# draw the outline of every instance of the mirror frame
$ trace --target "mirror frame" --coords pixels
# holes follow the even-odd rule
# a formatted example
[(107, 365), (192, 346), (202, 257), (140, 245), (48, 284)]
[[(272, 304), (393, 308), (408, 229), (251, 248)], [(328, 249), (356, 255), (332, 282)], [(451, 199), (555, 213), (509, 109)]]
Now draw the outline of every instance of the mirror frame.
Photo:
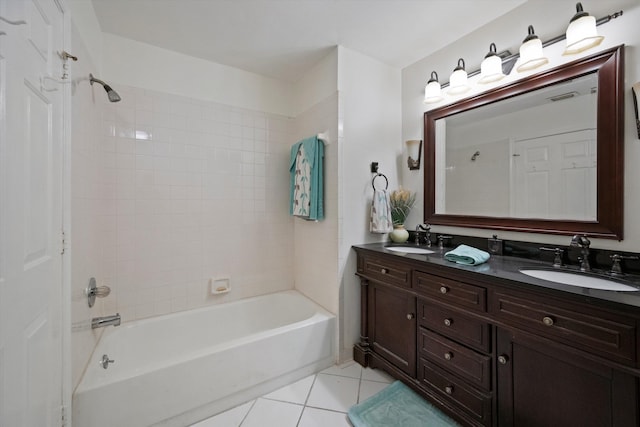
[[(424, 221), (428, 224), (563, 235), (585, 233), (593, 237), (623, 240), (624, 114), (624, 45), (615, 47), (552, 69), (458, 102), (429, 111), (424, 113), (424, 157), (425, 161), (424, 178)], [(597, 219), (593, 221), (556, 220), (465, 215), (435, 214), (435, 120), (522, 94), (596, 71), (598, 72), (597, 123)]]

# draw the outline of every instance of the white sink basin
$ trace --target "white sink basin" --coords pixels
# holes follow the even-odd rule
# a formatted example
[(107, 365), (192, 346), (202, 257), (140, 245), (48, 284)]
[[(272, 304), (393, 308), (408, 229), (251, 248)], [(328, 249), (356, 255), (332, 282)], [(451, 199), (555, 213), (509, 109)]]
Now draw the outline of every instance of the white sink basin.
[(385, 247), (386, 250), (390, 250), (390, 251), (407, 253), (420, 254), (430, 254), (435, 252), (435, 251), (422, 248), (418, 247), (404, 246), (388, 246), (390, 247)]
[(639, 291), (640, 289), (615, 281), (583, 274), (569, 272), (534, 269), (523, 269), (519, 271), (526, 275), (544, 280), (567, 285), (593, 289), (616, 291)]

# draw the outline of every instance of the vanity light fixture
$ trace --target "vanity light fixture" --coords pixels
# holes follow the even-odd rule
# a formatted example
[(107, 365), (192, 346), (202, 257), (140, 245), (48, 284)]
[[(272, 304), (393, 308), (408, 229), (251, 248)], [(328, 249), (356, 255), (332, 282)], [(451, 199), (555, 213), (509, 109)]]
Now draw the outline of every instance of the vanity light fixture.
[(406, 143), (408, 154), (408, 164), (409, 170), (416, 170), (420, 169), (421, 156), (422, 148), (422, 140), (407, 140)]
[(594, 17), (583, 11), (582, 5), (579, 1), (576, 5), (576, 13), (571, 20), (566, 32), (566, 39), (567, 45), (563, 55), (567, 55), (576, 54), (597, 46), (603, 41), (604, 37), (598, 35), (596, 27), (596, 21)]
[(491, 43), (489, 50), (481, 64), (481, 76), (478, 82), (482, 84), (485, 84), (498, 81), (505, 77), (502, 67), (502, 58), (497, 53), (497, 49), (495, 43)]
[(520, 59), (520, 64), (517, 68), (517, 72), (522, 72), (532, 70), (548, 63), (550, 61), (543, 55), (542, 42), (535, 33), (533, 25), (528, 25), (528, 34), (519, 49)]
[(450, 77), (450, 88), (447, 92), (452, 95), (456, 95), (461, 94), (467, 92), (470, 88), (467, 82), (467, 73), (465, 69), (465, 63), (463, 58), (459, 58), (457, 67), (454, 70)]
[(440, 84), (438, 80), (438, 76), (436, 72), (432, 70), (430, 79), (425, 87), (425, 92), (424, 103), (435, 103), (440, 102), (443, 98)]

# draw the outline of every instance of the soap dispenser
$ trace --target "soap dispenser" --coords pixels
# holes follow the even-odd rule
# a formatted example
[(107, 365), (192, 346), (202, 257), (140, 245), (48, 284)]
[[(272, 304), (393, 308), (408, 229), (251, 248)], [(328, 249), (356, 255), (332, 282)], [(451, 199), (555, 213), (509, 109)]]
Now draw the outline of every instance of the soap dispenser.
[(492, 237), (488, 239), (488, 249), (491, 254), (496, 255), (502, 255), (503, 251), (503, 243), (501, 239), (498, 239), (496, 234), (495, 233)]

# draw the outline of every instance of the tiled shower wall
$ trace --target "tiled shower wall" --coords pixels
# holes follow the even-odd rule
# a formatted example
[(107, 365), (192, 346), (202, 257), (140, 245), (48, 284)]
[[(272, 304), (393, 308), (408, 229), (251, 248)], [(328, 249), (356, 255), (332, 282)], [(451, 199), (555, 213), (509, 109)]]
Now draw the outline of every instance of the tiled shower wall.
[(295, 233), (295, 288), (334, 314), (338, 313), (339, 296), (338, 263), (338, 228), (339, 224), (338, 205), (338, 160), (341, 141), (338, 137), (338, 108), (339, 92), (334, 93), (297, 116), (295, 120), (294, 142), (318, 133), (326, 133), (329, 137), (328, 145), (325, 145), (324, 208), (325, 219), (319, 222), (307, 221), (298, 218), (294, 219)]
[(73, 65), (74, 81), (72, 88), (71, 117), (71, 138), (70, 161), (66, 162), (70, 190), (69, 205), (65, 206), (66, 240), (70, 243), (66, 252), (70, 257), (65, 258), (70, 261), (72, 342), (71, 364), (72, 386), (76, 386), (99, 337), (101, 329), (91, 330), (90, 318), (103, 315), (102, 300), (98, 300), (92, 309), (88, 307), (85, 291), (91, 276), (100, 280), (100, 286), (105, 275), (105, 240), (115, 232), (114, 212), (115, 208), (104, 190), (107, 177), (104, 167), (103, 145), (100, 137), (102, 126), (102, 112), (108, 101), (102, 88), (89, 86), (88, 74), (95, 70), (90, 54), (77, 34), (75, 26), (72, 26), (72, 52), (83, 59)]
[[(105, 255), (106, 266), (104, 279), (112, 288), (113, 294), (104, 300), (105, 312), (120, 312), (124, 321), (154, 316), (281, 290), (293, 289), (293, 225), (288, 213), (289, 182), (288, 161), (291, 139), (291, 120), (286, 117), (130, 87), (115, 87), (122, 97), (122, 102), (107, 105), (102, 120), (102, 145), (108, 197), (115, 231), (107, 236)], [(218, 295), (210, 294), (210, 279), (229, 279), (230, 293)]]

